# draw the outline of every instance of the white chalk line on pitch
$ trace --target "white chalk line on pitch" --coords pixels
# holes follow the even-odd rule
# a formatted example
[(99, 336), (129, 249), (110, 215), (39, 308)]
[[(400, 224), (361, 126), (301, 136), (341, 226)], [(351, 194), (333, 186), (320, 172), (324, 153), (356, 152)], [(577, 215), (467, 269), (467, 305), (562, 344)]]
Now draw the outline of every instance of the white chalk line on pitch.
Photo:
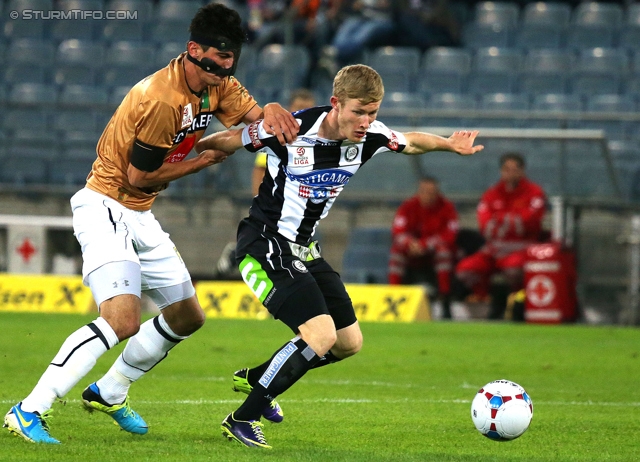
[[(409, 388), (432, 389), (436, 389), (436, 386), (425, 386), (417, 384), (405, 383), (397, 383), (377, 381), (364, 381), (342, 380), (320, 380), (303, 378), (300, 382), (301, 383), (338, 386), (344, 385), (359, 386), (387, 387), (392, 388)], [(223, 382), (230, 381), (230, 377), (223, 377), (210, 376), (206, 377), (189, 377), (189, 380), (211, 382)], [(177, 375), (169, 376), (164, 376), (158, 375), (156, 376), (150, 376), (156, 380), (179, 381), (184, 381), (186, 377)], [(473, 387), (469, 386), (468, 388), (472, 388), (479, 389), (479, 387)], [(467, 388), (464, 383), (461, 388)]]
[[(285, 399), (279, 399), (280, 403), (304, 404), (373, 404), (377, 403), (388, 404), (422, 403), (429, 404), (470, 404), (472, 400), (466, 399), (417, 399), (413, 398), (399, 399), (361, 399), (339, 398), (299, 399)], [(238, 404), (244, 400), (238, 399), (223, 399), (219, 400), (203, 399), (198, 400), (169, 400), (165, 401), (157, 400), (135, 400), (134, 404), (155, 405), (197, 405)], [(586, 401), (538, 401), (534, 400), (534, 406), (540, 405), (559, 406), (582, 406), (605, 407), (640, 407), (640, 402), (608, 402)], [(8, 400), (0, 400), (0, 404), (16, 404), (19, 400)], [(74, 399), (72, 400), (63, 400), (68, 404), (80, 404), (81, 400)]]

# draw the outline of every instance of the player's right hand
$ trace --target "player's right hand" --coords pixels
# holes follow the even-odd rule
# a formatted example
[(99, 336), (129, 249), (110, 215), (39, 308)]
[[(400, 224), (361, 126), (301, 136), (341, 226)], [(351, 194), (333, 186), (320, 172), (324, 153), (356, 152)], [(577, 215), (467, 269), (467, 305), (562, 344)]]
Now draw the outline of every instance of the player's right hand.
[(203, 151), (197, 156), (204, 161), (203, 168), (206, 167), (223, 162), (225, 159), (233, 153), (231, 153), (219, 150), (207, 149)]

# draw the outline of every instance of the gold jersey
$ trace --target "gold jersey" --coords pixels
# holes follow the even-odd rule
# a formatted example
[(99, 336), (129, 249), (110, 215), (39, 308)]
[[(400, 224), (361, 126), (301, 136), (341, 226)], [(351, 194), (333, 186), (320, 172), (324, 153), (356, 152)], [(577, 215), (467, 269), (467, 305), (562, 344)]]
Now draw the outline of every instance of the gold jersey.
[(187, 85), (183, 65), (186, 52), (170, 62), (168, 66), (147, 77), (135, 85), (125, 97), (107, 125), (97, 144), (97, 158), (87, 179), (88, 188), (117, 200), (129, 209), (141, 211), (149, 210), (155, 198), (167, 185), (142, 190), (129, 184), (127, 172), (134, 143), (137, 140), (148, 145), (168, 149), (164, 162), (180, 162), (185, 158), (203, 135), (214, 115), (226, 128), (239, 124), (243, 118), (257, 103), (234, 77), (225, 78), (219, 86), (210, 86), (199, 96), (193, 94)]

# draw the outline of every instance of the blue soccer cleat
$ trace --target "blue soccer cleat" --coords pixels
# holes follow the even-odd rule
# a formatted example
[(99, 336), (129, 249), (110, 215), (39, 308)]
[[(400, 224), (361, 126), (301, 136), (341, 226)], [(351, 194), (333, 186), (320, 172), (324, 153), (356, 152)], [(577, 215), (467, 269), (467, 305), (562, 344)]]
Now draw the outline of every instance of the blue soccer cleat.
[(110, 405), (100, 397), (100, 392), (95, 382), (83, 391), (82, 395), (82, 399), (85, 409), (92, 413), (95, 410), (103, 412), (111, 416), (122, 429), (128, 432), (136, 434), (146, 434), (148, 431), (148, 425), (138, 413), (132, 410), (129, 404), (128, 396), (122, 404)]
[(256, 447), (266, 449), (271, 449), (272, 447), (268, 444), (262, 431), (262, 423), (259, 421), (241, 421), (233, 419), (233, 413), (230, 413), (223, 421), (221, 426), (222, 434), (227, 437), (230, 441), (235, 441), (247, 447)]
[[(242, 392), (248, 395), (251, 392), (252, 388), (247, 379), (248, 368), (244, 368), (235, 372), (233, 378), (233, 390), (237, 392)], [(262, 411), (262, 415), (269, 421), (273, 423), (279, 423), (283, 421), (284, 417), (283, 412), (276, 400), (272, 400), (269, 405)]]
[(21, 409), (22, 403), (18, 403), (7, 413), (4, 419), (4, 426), (12, 433), (23, 438), (28, 441), (35, 443), (60, 444), (60, 441), (52, 437), (49, 432), (49, 426), (47, 421), (50, 419), (52, 413), (51, 409), (41, 414), (37, 412), (27, 412)]

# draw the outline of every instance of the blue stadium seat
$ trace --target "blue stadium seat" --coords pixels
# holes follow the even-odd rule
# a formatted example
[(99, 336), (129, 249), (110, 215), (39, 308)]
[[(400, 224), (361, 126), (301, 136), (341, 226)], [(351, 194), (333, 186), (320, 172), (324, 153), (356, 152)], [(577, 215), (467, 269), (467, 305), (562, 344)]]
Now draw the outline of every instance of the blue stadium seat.
[(470, 71), (472, 58), (470, 51), (462, 48), (444, 47), (433, 47), (425, 52), (422, 66), (418, 75), (418, 91), (426, 95), (434, 93), (463, 93), (466, 89), (466, 79)]
[(4, 35), (7, 39), (12, 40), (23, 38), (28, 38), (38, 40), (42, 40), (46, 37), (45, 21), (27, 20), (18, 19), (18, 20), (6, 22), (4, 25)]
[(54, 4), (53, 0), (9, 0), (4, 3), (5, 7), (3, 11), (7, 13), (11, 11), (16, 11), (21, 12), (26, 9), (35, 10), (44, 10), (46, 11), (54, 9)]
[(585, 199), (590, 198), (615, 198), (615, 194), (613, 184), (607, 167), (603, 158), (599, 158), (596, 162), (594, 159), (576, 159), (569, 157), (567, 164), (567, 171), (572, 173), (567, 175), (565, 185), (567, 196)]
[[(136, 18), (134, 21), (144, 24), (153, 19), (154, 11), (153, 12), (154, 2), (151, 0), (107, 0), (105, 4), (105, 10), (123, 12), (130, 14), (136, 13)], [(123, 38), (119, 40), (130, 40)], [(114, 40), (118, 38), (114, 36)]]
[(551, 112), (574, 112), (581, 111), (583, 105), (579, 95), (571, 94), (541, 94), (539, 95), (535, 95), (532, 105), (532, 110), (539, 110)]
[(523, 64), (523, 56), (521, 50), (491, 47), (487, 48), (478, 49), (474, 58), (472, 69), (468, 79), (468, 92), (479, 95), (489, 93), (514, 93), (517, 88), (517, 80)]
[[(155, 60), (155, 68), (159, 69), (167, 66), (171, 60), (179, 56), (182, 52), (186, 51), (186, 40), (181, 42), (168, 42), (161, 44), (159, 48), (156, 53)], [(242, 63), (242, 55), (241, 59), (240, 63)]]
[(106, 88), (102, 87), (79, 85), (65, 85), (60, 92), (58, 101), (64, 105), (91, 106), (104, 104), (108, 104), (108, 94)]
[(581, 50), (573, 72), (572, 73), (571, 92), (583, 95), (604, 94), (614, 94), (620, 91), (621, 83), (622, 79), (629, 74), (629, 66), (628, 57), (624, 49), (598, 48)]
[(427, 107), (434, 109), (440, 109), (453, 112), (450, 116), (439, 118), (431, 118), (424, 121), (425, 125), (429, 126), (450, 126), (448, 127), (464, 126), (469, 123), (469, 119), (465, 117), (465, 111), (477, 109), (478, 104), (475, 95), (469, 94), (442, 93), (440, 94), (434, 94), (429, 97), (427, 101)]
[(12, 131), (23, 129), (24, 127), (28, 127), (34, 131), (44, 131), (49, 129), (50, 121), (52, 116), (50, 111), (35, 109), (11, 108), (5, 110), (3, 114), (3, 126), (5, 130)]
[(9, 85), (23, 83), (28, 83), (43, 84), (48, 83), (51, 79), (48, 67), (35, 66), (30, 63), (19, 63), (15, 64), (8, 64), (6, 68), (4, 68), (4, 82)]
[[(523, 94), (501, 93), (491, 93), (483, 95), (480, 100), (480, 109), (492, 111), (526, 111), (530, 105), (528, 95)], [(528, 121), (525, 117), (520, 118), (509, 116), (511, 117), (483, 117), (482, 119), (474, 121), (474, 126), (479, 127), (502, 127), (507, 128), (528, 127)]]
[(189, 22), (193, 17), (199, 8), (204, 5), (199, 1), (193, 0), (164, 0), (156, 3), (154, 12), (155, 20), (160, 21), (164, 21), (168, 20), (173, 21), (185, 21)]
[(625, 199), (631, 199), (634, 180), (636, 172), (640, 171), (640, 145), (637, 140), (632, 141), (620, 140), (608, 141), (608, 148), (610, 153), (617, 178), (622, 194)]
[(443, 153), (434, 152), (430, 155), (420, 156), (418, 158), (421, 165), (421, 170), (428, 175), (438, 178), (440, 184), (440, 188), (444, 194), (476, 194), (480, 195), (489, 185), (490, 172), (497, 170), (495, 164), (487, 165), (487, 157), (480, 156), (464, 157)]
[(146, 63), (152, 63), (155, 57), (155, 48), (149, 44), (136, 42), (120, 41), (111, 44), (107, 50), (106, 59), (106, 68), (104, 72), (104, 84), (110, 87), (126, 85), (133, 85), (153, 72), (155, 68)]
[(35, 67), (47, 67), (53, 65), (55, 54), (55, 48), (53, 44), (45, 40), (29, 39), (14, 39), (9, 45), (6, 52), (7, 63), (14, 64), (29, 64)]
[(257, 59), (258, 52), (255, 47), (247, 44), (242, 47), (241, 54), (236, 71), (235, 76), (243, 85), (248, 85), (253, 73), (257, 71), (254, 67)]
[(473, 21), (465, 25), (462, 34), (462, 40), (465, 46), (469, 48), (477, 48), (494, 46), (501, 47), (507, 47), (511, 45), (512, 41), (512, 37), (518, 22), (519, 8), (517, 4), (509, 2), (498, 2), (484, 1), (476, 4), (475, 9), (475, 16)]
[(516, 35), (516, 46), (527, 49), (554, 48), (561, 48), (564, 44), (566, 30), (568, 26), (571, 14), (571, 9), (570, 5), (566, 3), (546, 2), (532, 2), (525, 5), (521, 22)]
[[(587, 103), (586, 108), (589, 113), (634, 113), (636, 110), (636, 102), (630, 95), (606, 94), (594, 95), (587, 97)], [(609, 139), (623, 139), (630, 135), (637, 126), (637, 122), (614, 119), (613, 120), (609, 117), (603, 117), (602, 119), (592, 120), (578, 120), (575, 126), (581, 128), (604, 129)]]
[(63, 158), (52, 162), (49, 171), (49, 182), (55, 185), (79, 187), (85, 184), (88, 175), (91, 170), (93, 159), (71, 159)]
[[(94, 20), (90, 16), (88, 20), (77, 16), (73, 19), (54, 21), (50, 33), (51, 37), (57, 40), (79, 39), (80, 40), (93, 40), (96, 35), (96, 28), (100, 28), (100, 20)], [(102, 0), (57, 0), (56, 4), (56, 8), (65, 12), (78, 11), (89, 12), (98, 11), (102, 11), (104, 6)]]
[(43, 183), (47, 181), (47, 161), (43, 159), (39, 158), (24, 157), (19, 153), (13, 153), (13, 155), (6, 157), (3, 163), (3, 167), (0, 171), (0, 182), (17, 186), (27, 185), (25, 184)]
[(639, 100), (640, 100), (640, 75), (635, 75), (627, 78), (623, 83), (623, 93), (631, 96)]
[(310, 58), (309, 53), (306, 47), (297, 45), (290, 46), (275, 44), (264, 46), (258, 55), (258, 70), (270, 72), (277, 72), (280, 74), (278, 85), (293, 88), (304, 86), (304, 80), (308, 71), (310, 63)]
[(568, 32), (567, 41), (567, 46), (577, 49), (601, 47), (606, 48), (614, 46), (617, 34), (622, 24), (623, 14), (623, 8), (618, 4), (614, 3), (592, 2), (582, 2), (575, 8)]
[(351, 231), (343, 259), (343, 268), (341, 275), (345, 282), (386, 284), (388, 282), (387, 273), (389, 254), (391, 246), (391, 232), (389, 227), (379, 228), (358, 227)]
[(568, 91), (568, 76), (574, 66), (575, 58), (574, 54), (566, 50), (548, 49), (541, 49), (539, 50), (530, 50), (527, 54), (524, 61), (524, 70), (519, 77), (518, 87), (520, 92), (532, 94), (561, 93)]
[[(581, 111), (583, 107), (582, 99), (579, 95), (567, 94), (540, 94), (534, 96), (531, 109), (535, 111), (542, 111), (550, 113), (577, 112)], [(562, 119), (550, 116), (548, 119), (540, 118), (531, 119), (529, 123), (531, 128), (566, 128), (570, 125), (566, 119)]]
[(636, 140), (612, 140), (607, 143), (608, 145), (609, 152), (614, 163), (636, 162), (640, 162), (640, 143)]
[(626, 49), (637, 54), (640, 49), (640, 3), (632, 3), (628, 5), (624, 23), (620, 32), (618, 43), (618, 46)]
[(370, 197), (380, 197), (392, 194), (401, 195), (409, 195), (413, 193), (418, 175), (414, 161), (412, 157), (392, 152), (384, 152), (371, 159), (349, 182), (342, 194), (344, 198), (343, 202), (348, 201), (350, 197), (355, 197), (359, 194), (366, 194)]
[(518, 4), (514, 2), (505, 2), (483, 1), (475, 4), (475, 13), (474, 22), (485, 25), (501, 24), (510, 27), (516, 27), (518, 22), (520, 11)]
[(411, 47), (401, 47), (387, 46), (377, 48), (368, 54), (367, 59), (367, 64), (378, 71), (387, 69), (396, 70), (401, 68), (412, 74), (417, 73), (420, 65), (421, 53), (419, 48)]
[(53, 160), (59, 156), (59, 145), (57, 136), (50, 131), (37, 131), (21, 128), (14, 130), (11, 138), (9, 151), (10, 155), (36, 159)]
[(75, 131), (71, 130), (63, 130), (60, 144), (62, 149), (63, 156), (68, 158), (95, 159), (96, 155), (96, 146), (102, 132)]
[(126, 95), (131, 89), (131, 86), (127, 85), (122, 86), (118, 86), (112, 89), (109, 98), (109, 104), (119, 105), (122, 101)]
[(53, 128), (60, 131), (81, 131), (94, 132), (98, 131), (96, 112), (92, 110), (79, 110), (78, 109), (71, 111), (63, 111), (57, 112), (54, 116)]
[(14, 11), (21, 13), (25, 10), (50, 11), (54, 9), (53, 0), (9, 0), (4, 4), (3, 17), (5, 18), (4, 31), (4, 36), (12, 40), (18, 38), (23, 38), (44, 39), (46, 34), (46, 29), (47, 21), (28, 19), (23, 19), (21, 15), (19, 19), (13, 20), (8, 19), (9, 12)]
[(404, 126), (420, 126), (423, 122), (423, 118), (418, 115), (412, 115), (411, 111), (418, 112), (426, 107), (426, 101), (422, 96), (414, 93), (394, 92), (387, 93), (385, 90), (385, 96), (380, 108), (379, 119), (389, 127)]
[(123, 20), (117, 21), (108, 21), (101, 30), (101, 39), (106, 42), (127, 41), (144, 41), (144, 23), (140, 20)]
[(8, 95), (8, 101), (11, 103), (34, 103), (41, 104), (54, 103), (57, 99), (57, 91), (55, 86), (35, 83), (23, 83), (14, 85)]
[(54, 75), (55, 83), (59, 85), (71, 84), (92, 85), (96, 83), (98, 70), (104, 63), (104, 48), (102, 44), (83, 40), (71, 39), (62, 41), (58, 47), (56, 58), (56, 67)]
[(186, 43), (189, 38), (189, 30), (190, 20), (164, 20), (164, 19), (153, 23), (149, 26), (151, 27), (150, 39), (154, 42), (161, 44), (165, 42), (181, 42), (182, 44), (183, 51), (186, 50)]
[(112, 42), (125, 40), (130, 41), (141, 41), (146, 39), (146, 26), (153, 20), (153, 2), (150, 0), (108, 0), (104, 7), (106, 11), (116, 11), (118, 15), (122, 15), (125, 17), (131, 17), (135, 16), (135, 19), (105, 21), (100, 33), (101, 39), (108, 42)]
[(420, 63), (421, 53), (418, 48), (408, 47), (398, 47), (388, 46), (378, 48), (374, 50), (368, 55), (367, 64), (376, 70), (382, 77), (386, 90), (393, 92), (408, 92), (413, 90)]

